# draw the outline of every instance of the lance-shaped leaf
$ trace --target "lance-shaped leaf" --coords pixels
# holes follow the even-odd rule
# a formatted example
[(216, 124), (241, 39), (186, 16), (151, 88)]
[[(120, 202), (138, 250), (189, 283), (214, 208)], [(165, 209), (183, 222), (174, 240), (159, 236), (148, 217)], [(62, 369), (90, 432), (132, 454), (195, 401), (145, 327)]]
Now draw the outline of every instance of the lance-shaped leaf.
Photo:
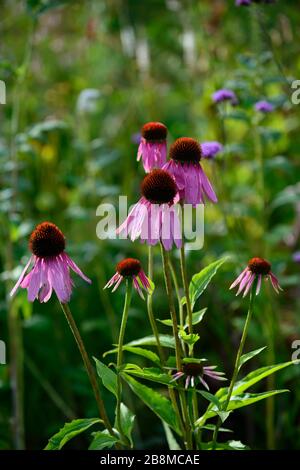
[(99, 418), (91, 418), (89, 419), (77, 419), (65, 424), (57, 433), (50, 438), (45, 450), (59, 450), (69, 441), (80, 434), (96, 424), (103, 423)]
[(189, 290), (192, 307), (193, 309), (197, 300), (206, 288), (219, 269), (222, 265), (222, 264), (229, 258), (225, 257), (210, 264), (203, 269), (198, 273), (193, 276), (189, 286)]

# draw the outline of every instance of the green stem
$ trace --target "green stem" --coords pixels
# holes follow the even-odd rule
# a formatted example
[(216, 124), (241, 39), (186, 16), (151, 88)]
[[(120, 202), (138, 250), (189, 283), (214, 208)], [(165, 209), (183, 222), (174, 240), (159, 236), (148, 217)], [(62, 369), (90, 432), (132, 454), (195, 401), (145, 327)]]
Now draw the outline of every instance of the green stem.
[[(164, 275), (167, 294), (169, 304), (173, 327), (173, 332), (175, 343), (176, 365), (177, 370), (180, 371), (182, 368), (181, 355), (182, 351), (178, 333), (178, 325), (176, 312), (173, 295), (170, 267), (170, 258), (168, 253), (165, 249), (161, 243), (161, 249)], [(179, 390), (179, 395), (182, 413), (184, 422), (185, 430), (184, 436), (185, 438), (185, 446), (187, 450), (193, 449), (192, 437), (188, 414), (185, 394), (183, 390)]]
[[(182, 245), (180, 251), (180, 259), (181, 273), (184, 290), (185, 295), (186, 299), (187, 315), (188, 321), (188, 328), (189, 334), (193, 334), (193, 320), (192, 309), (189, 290), (189, 285), (186, 266), (185, 252), (184, 229), (184, 207), (182, 204)], [(197, 420), (198, 416), (198, 404), (197, 395), (195, 390), (193, 390), (192, 393), (193, 417), (193, 423)], [(189, 356), (193, 358), (193, 346), (189, 350)]]
[(167, 294), (169, 304), (173, 327), (173, 332), (175, 343), (176, 365), (178, 371), (180, 371), (182, 366), (181, 357), (181, 346), (179, 338), (177, 317), (175, 307), (172, 289), (171, 275), (170, 271), (169, 260), (169, 255), (161, 243), (161, 249), (163, 265), (163, 269)]
[[(147, 307), (148, 315), (153, 334), (155, 338), (160, 359), (162, 365), (166, 364), (165, 363), (165, 358), (163, 349), (161, 345), (158, 329), (156, 323), (153, 312), (153, 302), (152, 293), (147, 295)], [(153, 247), (149, 245), (148, 250), (148, 276), (151, 281), (153, 278)]]
[(78, 347), (89, 379), (90, 381), (97, 405), (100, 416), (104, 423), (107, 429), (112, 436), (115, 436), (111, 425), (107, 415), (104, 403), (101, 396), (96, 375), (88, 356), (82, 339), (72, 314), (68, 305), (60, 302), (61, 307), (65, 316)]
[[(255, 299), (256, 282), (254, 282), (251, 289), (250, 296), (249, 306), (247, 315), (239, 347), (237, 352), (234, 369), (227, 396), (223, 409), (224, 412), (226, 412), (231, 398), (238, 374), (239, 370), (240, 362), (241, 357), (243, 353), (244, 347), (248, 332), (249, 327), (253, 312), (254, 299)], [(220, 417), (219, 418), (217, 424), (214, 431), (213, 440), (213, 451), (216, 446), (219, 429), (222, 423)]]
[(119, 335), (118, 347), (117, 360), (117, 368), (118, 372), (117, 379), (117, 396), (116, 419), (118, 429), (124, 440), (124, 435), (122, 431), (121, 416), (121, 409), (122, 387), (120, 369), (123, 363), (123, 348), (125, 332), (128, 318), (132, 294), (132, 283), (131, 279), (126, 279), (126, 290), (125, 299), (120, 330)]
[[(155, 336), (158, 350), (162, 366), (166, 365), (165, 364), (165, 357), (163, 349), (160, 342), (159, 335), (153, 312), (152, 295), (148, 295), (147, 302), (148, 313), (150, 322), (154, 336)], [(169, 396), (178, 419), (183, 435), (185, 435), (185, 430), (183, 422), (181, 417), (179, 408), (177, 402), (175, 393), (172, 387), (169, 387)], [(149, 245), (148, 254), (148, 275), (149, 279), (153, 280), (153, 247)]]

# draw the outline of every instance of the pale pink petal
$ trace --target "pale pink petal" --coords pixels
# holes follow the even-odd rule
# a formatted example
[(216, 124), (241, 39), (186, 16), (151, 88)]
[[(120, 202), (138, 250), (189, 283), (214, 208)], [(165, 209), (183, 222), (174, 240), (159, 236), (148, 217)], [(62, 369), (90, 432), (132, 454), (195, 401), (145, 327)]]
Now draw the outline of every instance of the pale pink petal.
[(207, 177), (200, 164), (199, 165), (199, 166), (201, 177), (202, 186), (207, 196), (212, 202), (216, 203), (218, 200), (216, 195), (208, 178)]
[(67, 254), (63, 252), (60, 256), (63, 260), (65, 262), (66, 262), (69, 267), (84, 280), (88, 283), (91, 284), (92, 281), (86, 276), (83, 273), (75, 263)]
[(189, 374), (186, 378), (185, 385), (186, 390), (189, 386), (191, 377)]
[(135, 276), (133, 276), (133, 284), (138, 293), (143, 300), (144, 300), (144, 296), (139, 284)]
[(29, 267), (33, 259), (32, 255), (29, 260), (23, 270), (17, 282), (13, 288), (10, 293), (10, 296), (13, 296), (17, 290), (18, 288), (21, 284), (24, 278), (25, 274)]
[(248, 270), (248, 267), (246, 267), (238, 277), (231, 285), (229, 289), (231, 289), (237, 286), (241, 281)]
[(250, 278), (248, 282), (246, 287), (245, 288), (243, 296), (244, 298), (247, 295), (250, 289), (251, 288), (256, 276), (257, 275), (253, 273)]
[(205, 380), (200, 376), (199, 377), (199, 378), (203, 386), (208, 390), (209, 390), (209, 387)]
[(115, 292), (117, 288), (118, 288), (121, 283), (123, 279), (123, 275), (122, 277), (121, 274), (115, 285), (113, 289), (112, 288), (112, 292)]
[(256, 295), (258, 295), (260, 291), (261, 287), (262, 280), (262, 276), (261, 273), (258, 277), (256, 291)]

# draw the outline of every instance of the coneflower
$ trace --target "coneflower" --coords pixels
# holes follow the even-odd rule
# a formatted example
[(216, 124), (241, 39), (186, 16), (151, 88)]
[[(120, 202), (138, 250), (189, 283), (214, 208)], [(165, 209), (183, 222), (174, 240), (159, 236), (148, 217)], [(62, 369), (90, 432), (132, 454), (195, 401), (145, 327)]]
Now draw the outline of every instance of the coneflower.
[(181, 369), (174, 374), (172, 381), (176, 381), (182, 378), (185, 378), (185, 388), (188, 388), (189, 386), (194, 387), (198, 381), (209, 391), (209, 387), (204, 377), (205, 376), (220, 381), (228, 380), (224, 377), (224, 373), (216, 371), (217, 366), (204, 366), (203, 361), (199, 362), (193, 361), (183, 362)]
[[(73, 283), (71, 279), (69, 270), (70, 268), (83, 279), (87, 282), (91, 283), (90, 279), (86, 277), (65, 251), (65, 238), (61, 230), (54, 224), (50, 222), (44, 222), (36, 226), (30, 237), (29, 246), (32, 254), (16, 284), (9, 295), (13, 296), (19, 287), (27, 289), (28, 293), (28, 300), (32, 302), (37, 299), (41, 302), (47, 302), (50, 298), (54, 290), (60, 302), (67, 303), (70, 299), (72, 291)], [(27, 275), (25, 274), (33, 263), (33, 269)]]
[(149, 173), (152, 169), (157, 168), (161, 168), (166, 161), (167, 151), (167, 127), (163, 124), (159, 122), (149, 122), (142, 126), (140, 143), (138, 149), (137, 159), (138, 161), (142, 158), (143, 165), (146, 172)]
[(205, 173), (202, 168), (200, 161), (203, 155), (200, 144), (195, 139), (187, 137), (183, 137), (176, 140), (172, 145), (169, 152), (170, 160), (162, 167), (174, 176), (179, 191), (180, 199), (184, 202), (195, 206), (200, 203), (204, 204), (204, 198), (206, 197), (213, 202), (217, 202), (217, 198), (213, 189)]
[(255, 280), (257, 280), (256, 291), (256, 295), (258, 295), (260, 291), (262, 282), (263, 279), (270, 280), (273, 287), (277, 294), (281, 289), (277, 277), (272, 273), (271, 268), (271, 264), (267, 260), (258, 257), (254, 257), (249, 261), (247, 266), (238, 277), (232, 284), (229, 289), (231, 289), (239, 285), (239, 288), (236, 295), (238, 295), (244, 290), (243, 297), (245, 297), (248, 293)]
[(236, 95), (232, 90), (228, 89), (220, 89), (213, 93), (212, 98), (213, 101), (218, 104), (219, 103), (226, 101), (230, 102), (233, 106), (237, 105), (238, 104), (238, 100)]
[(143, 288), (148, 294), (151, 293), (151, 285), (149, 280), (142, 268), (140, 261), (136, 259), (132, 258), (126, 258), (118, 263), (116, 267), (116, 272), (113, 276), (108, 282), (103, 289), (113, 287), (113, 293), (119, 286), (122, 281), (128, 279), (132, 281), (134, 287), (142, 298), (145, 299), (142, 290)]
[(149, 245), (155, 245), (161, 241), (166, 250), (170, 250), (174, 242), (178, 249), (181, 245), (181, 231), (179, 219), (174, 205), (179, 200), (178, 189), (174, 179), (168, 172), (162, 169), (155, 169), (145, 176), (141, 185), (141, 192), (142, 196), (138, 203), (134, 205), (128, 216), (121, 226), (117, 229), (117, 233), (126, 237), (130, 237), (132, 241), (140, 238), (142, 243), (146, 242)]

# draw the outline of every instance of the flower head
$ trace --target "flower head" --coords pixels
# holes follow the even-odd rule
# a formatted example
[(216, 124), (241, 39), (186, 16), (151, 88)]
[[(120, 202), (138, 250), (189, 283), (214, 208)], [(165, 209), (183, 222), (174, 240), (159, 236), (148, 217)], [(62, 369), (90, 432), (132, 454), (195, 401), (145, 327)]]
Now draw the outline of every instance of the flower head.
[(217, 154), (223, 150), (223, 145), (220, 143), (216, 141), (213, 141), (209, 142), (202, 142), (201, 144), (202, 154), (203, 158), (209, 159), (213, 159)]
[(131, 279), (133, 283), (134, 288), (138, 291), (139, 295), (144, 299), (144, 296), (142, 290), (143, 288), (148, 294), (152, 291), (150, 282), (143, 270), (140, 261), (136, 259), (132, 258), (126, 258), (118, 263), (116, 267), (116, 272), (112, 278), (108, 282), (103, 289), (112, 287), (114, 284), (113, 292), (118, 288), (121, 282), (125, 279)]
[(218, 366), (204, 366), (202, 361), (194, 361), (190, 360), (186, 362), (183, 362), (181, 370), (176, 372), (173, 376), (172, 381), (176, 381), (184, 377), (185, 379), (185, 388), (187, 388), (191, 385), (193, 388), (196, 384), (196, 380), (200, 382), (208, 391), (209, 387), (207, 383), (204, 379), (204, 376), (220, 381), (227, 380), (224, 376), (224, 372), (219, 372), (214, 370)]
[(238, 101), (238, 100), (235, 93), (231, 90), (227, 89), (220, 89), (213, 93), (212, 98), (215, 103), (220, 103), (225, 101), (229, 101), (233, 106), (237, 105)]
[(181, 247), (181, 233), (179, 219), (174, 205), (179, 199), (177, 186), (173, 177), (166, 171), (162, 169), (155, 169), (145, 176), (141, 185), (141, 191), (142, 197), (133, 207), (124, 223), (118, 228), (117, 233), (126, 237), (130, 236), (132, 242), (140, 237), (141, 243), (145, 242), (149, 245), (155, 245), (161, 241), (166, 250), (171, 250), (174, 241), (177, 247)]
[(213, 202), (217, 202), (217, 198), (211, 185), (201, 166), (200, 161), (202, 157), (202, 150), (200, 144), (195, 139), (187, 137), (183, 137), (178, 139), (171, 145), (169, 154), (170, 160), (162, 167), (174, 176), (179, 191), (180, 199), (183, 201), (194, 206), (200, 203), (204, 204), (204, 197), (206, 197)]
[[(71, 296), (73, 284), (69, 271), (70, 268), (87, 282), (91, 283), (90, 279), (88, 279), (70, 257), (65, 252), (65, 238), (62, 232), (55, 224), (48, 222), (43, 222), (37, 226), (30, 236), (29, 247), (32, 252), (31, 256), (16, 284), (9, 295), (13, 296), (19, 287), (27, 289), (28, 293), (28, 300), (32, 302), (37, 299), (41, 302), (47, 302), (50, 298), (54, 289), (59, 300), (63, 303), (69, 302)], [(26, 275), (31, 264), (33, 264), (32, 270)]]
[(255, 110), (264, 113), (269, 113), (273, 111), (274, 109), (274, 108), (273, 104), (265, 100), (260, 100), (262, 101), (258, 101), (255, 105)]
[(245, 297), (248, 293), (255, 280), (257, 281), (256, 290), (256, 295), (258, 295), (260, 291), (261, 287), (262, 279), (270, 280), (273, 287), (277, 294), (281, 290), (282, 290), (276, 277), (271, 270), (271, 265), (266, 259), (255, 257), (249, 260), (248, 265), (233, 283), (230, 287), (231, 289), (239, 285), (239, 288), (236, 295), (238, 295), (244, 290), (243, 297)]
[(163, 124), (159, 122), (147, 122), (142, 128), (141, 133), (141, 137), (137, 157), (138, 162), (142, 158), (144, 169), (148, 173), (155, 168), (161, 168), (166, 161), (167, 149), (167, 127)]

